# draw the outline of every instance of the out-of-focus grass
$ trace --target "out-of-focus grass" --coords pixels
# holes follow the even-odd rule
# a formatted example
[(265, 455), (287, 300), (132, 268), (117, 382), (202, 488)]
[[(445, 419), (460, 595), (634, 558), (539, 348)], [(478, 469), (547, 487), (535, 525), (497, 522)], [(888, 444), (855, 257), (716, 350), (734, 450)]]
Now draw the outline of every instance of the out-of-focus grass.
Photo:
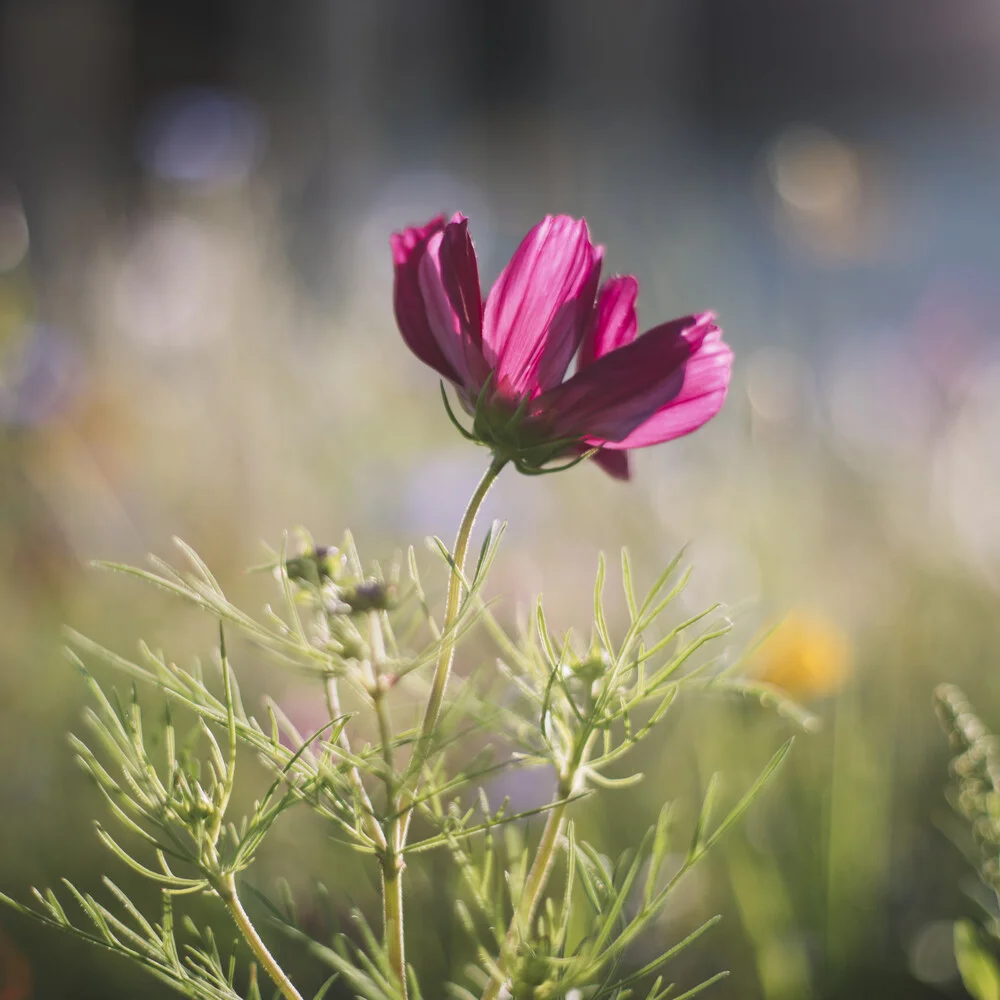
[[(722, 316), (740, 359), (725, 415), (694, 437), (638, 456), (636, 483), (622, 487), (590, 467), (535, 481), (505, 474), (485, 513), (511, 522), (491, 584), (506, 622), (539, 589), (558, 629), (587, 620), (597, 550), (630, 546), (637, 576), (651, 579), (687, 541), (695, 575), (685, 599), (691, 612), (722, 599), (734, 623), (729, 658), (790, 612), (797, 616), (766, 640), (747, 668), (809, 700), (823, 728), (800, 739), (779, 778), (690, 889), (664, 934), (692, 928), (699, 916), (719, 908), (727, 917), (692, 961), (735, 973), (714, 995), (747, 998), (945, 995), (957, 989), (940, 922), (970, 910), (964, 862), (941, 830), (947, 751), (931, 712), (930, 692), (944, 678), (963, 685), (987, 719), (1000, 714), (994, 659), (1000, 640), (995, 566), (976, 544), (974, 451), (998, 404), (982, 396), (983, 373), (959, 370), (920, 426), (887, 436), (895, 410), (911, 403), (886, 390), (868, 436), (839, 420), (836, 400), (866, 375), (866, 355), (838, 374), (846, 389), (787, 351), (760, 354), (736, 316)], [(37, 388), (17, 368), (34, 342), (40, 364), (59, 368), (49, 405), (9, 419), (0, 442), (0, 658), (0, 889), (16, 895), (64, 875), (93, 888), (106, 866), (89, 823), (99, 804), (71, 760), (64, 733), (76, 724), (85, 691), (59, 652), (62, 622), (126, 651), (141, 635), (177, 658), (212, 644), (212, 625), (151, 592), (85, 568), (92, 557), (139, 562), (148, 549), (166, 554), (171, 534), (181, 535), (202, 553), (234, 598), (253, 610), (269, 598), (265, 581), (242, 573), (284, 529), (303, 523), (323, 542), (352, 527), (363, 551), (380, 557), (431, 532), (449, 538), (487, 455), (456, 438), (442, 413), (435, 383), (400, 343), (390, 316), (388, 271), (361, 274), (329, 315), (300, 293), (265, 231), (266, 208), (234, 202), (153, 205), (127, 235), (110, 233), (60, 308), (73, 324), (44, 334), (12, 323), (5, 347), (5, 382), (23, 404)], [(732, 792), (746, 786), (786, 722), (748, 703), (710, 694), (679, 707), (667, 736), (637, 762), (647, 779), (597, 814), (582, 808), (581, 824), (601, 824), (617, 849), (626, 847), (667, 796), (693, 804), (698, 785), (721, 769)], [(134, 973), (0, 914), (12, 947), (27, 955), (40, 997), (158, 995)], [(258, 875), (263, 889), (278, 875), (290, 878), (308, 918), (313, 876), (371, 909), (375, 885), (355, 862), (338, 855), (315, 825), (280, 827)], [(445, 866), (432, 857), (412, 875), (413, 953), (428, 972), (442, 977), (468, 952), (451, 916)], [(237, 666), (252, 697), (266, 690), (306, 716), (320, 694), (246, 650)], [(981, 490), (995, 492), (999, 469), (983, 464)], [(913, 364), (903, 343), (886, 357), (907, 372)], [(655, 286), (643, 290), (647, 310), (666, 295)], [(481, 642), (464, 655), (489, 655)]]

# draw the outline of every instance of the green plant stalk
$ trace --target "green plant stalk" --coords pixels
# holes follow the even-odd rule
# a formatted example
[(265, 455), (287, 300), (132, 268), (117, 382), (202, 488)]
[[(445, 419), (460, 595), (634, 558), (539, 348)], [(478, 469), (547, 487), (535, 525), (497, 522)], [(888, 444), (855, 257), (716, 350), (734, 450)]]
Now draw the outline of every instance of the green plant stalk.
[(384, 942), (389, 963), (399, 988), (402, 1000), (407, 999), (407, 985), (405, 951), (405, 935), (403, 918), (403, 871), (405, 867), (399, 839), (402, 834), (402, 819), (398, 815), (391, 823), (387, 835), (388, 845), (380, 854)]
[[(495, 456), (479, 483), (468, 504), (461, 522), (452, 556), (452, 564), (441, 636), (441, 644), (432, 680), (431, 689), (415, 750), (415, 757), (419, 760), (425, 752), (438, 723), (455, 652), (455, 637), (451, 632), (458, 615), (463, 587), (464, 567), (472, 531), (481, 505), (500, 472), (507, 463), (507, 459)], [(417, 795), (414, 791), (407, 802), (400, 802), (398, 811), (402, 819), (402, 834), (399, 840), (400, 850), (405, 847), (412, 814), (410, 804)]]
[[(539, 845), (526, 879), (518, 905), (508, 928), (502, 953), (498, 958), (497, 966), (500, 973), (505, 973), (504, 954), (510, 954), (518, 945), (522, 932), (528, 933), (549, 878), (554, 863), (559, 842), (563, 835), (572, 781), (561, 781), (557, 794), (561, 801), (549, 810)], [(497, 1000), (504, 982), (501, 976), (493, 976), (482, 996), (482, 1000)]]
[[(450, 634), (458, 614), (463, 588), (464, 567), (473, 528), (482, 502), (505, 464), (505, 459), (494, 458), (471, 497), (460, 524), (453, 553), (440, 648), (415, 753), (420, 755), (424, 751), (438, 723), (455, 651), (455, 637)], [(384, 832), (385, 846), (380, 855), (382, 881), (383, 927), (387, 956), (405, 1000), (407, 990), (403, 912), (403, 855), (412, 811), (388, 777), (387, 787), (394, 817)], [(375, 617), (370, 620), (376, 688), (373, 697), (388, 774), (394, 774), (391, 731), (378, 669), (380, 658), (384, 658), (380, 625)]]
[(498, 1000), (505, 973), (505, 955), (512, 953), (519, 943), (522, 931), (528, 933), (551, 873), (559, 843), (564, 833), (569, 802), (579, 771), (587, 762), (595, 734), (591, 731), (578, 740), (559, 780), (556, 795), (556, 802), (549, 810), (542, 836), (515, 912), (509, 925), (501, 953), (498, 957), (497, 968), (500, 974), (492, 976), (483, 994), (482, 1000)]
[[(366, 828), (377, 849), (383, 850), (388, 846), (381, 826), (376, 818), (371, 800), (363, 784), (359, 769), (353, 765), (347, 773), (364, 812)], [(330, 675), (325, 686), (328, 711), (332, 721), (343, 716), (339, 695), (339, 688), (336, 676)], [(345, 730), (342, 728), (336, 742), (350, 755), (350, 743)]]
[(281, 968), (264, 943), (243, 907), (238, 895), (234, 875), (228, 872), (216, 887), (216, 891), (225, 904), (234, 922), (251, 949), (257, 960), (277, 986), (282, 996), (288, 1000), (303, 1000), (303, 998)]
[(395, 792), (393, 777), (395, 770), (392, 729), (385, 697), (388, 687), (384, 673), (386, 654), (381, 622), (378, 611), (371, 611), (368, 616), (369, 620), (369, 640), (373, 687), (371, 691), (371, 697), (377, 718), (383, 757), (386, 767), (386, 782), (389, 801), (394, 800)]
[(405, 956), (405, 940), (403, 918), (403, 864), (401, 855), (397, 852), (387, 852), (382, 857), (382, 889), (384, 936), (388, 960), (397, 982), (402, 1000), (407, 1000), (407, 986)]
[(453, 562), (449, 582), (442, 633), (442, 641), (433, 677), (431, 690), (421, 728), (420, 742), (425, 744), (433, 733), (437, 725), (454, 657), (455, 639), (450, 633), (458, 614), (463, 587), (464, 566), (473, 527), (483, 501), (506, 462), (505, 458), (495, 457), (479, 483), (469, 502), (460, 525), (453, 553)]
[(403, 913), (402, 874), (405, 866), (402, 855), (403, 821), (398, 809), (399, 796), (396, 784), (395, 757), (393, 746), (394, 737), (386, 699), (387, 687), (384, 674), (385, 648), (379, 611), (371, 611), (368, 617), (369, 642), (372, 677), (371, 699), (377, 720), (385, 769), (384, 783), (388, 802), (392, 804), (393, 817), (383, 831), (384, 848), (379, 852), (381, 872), (381, 889), (383, 909), (383, 931), (387, 957), (402, 999), (407, 1000), (407, 986)]

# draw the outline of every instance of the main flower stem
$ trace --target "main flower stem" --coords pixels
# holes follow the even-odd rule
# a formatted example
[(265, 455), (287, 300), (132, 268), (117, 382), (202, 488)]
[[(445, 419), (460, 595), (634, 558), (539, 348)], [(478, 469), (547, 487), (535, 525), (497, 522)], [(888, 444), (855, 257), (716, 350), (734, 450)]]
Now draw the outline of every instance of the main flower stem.
[(449, 582), (441, 642), (430, 694), (421, 728), (421, 743), (425, 743), (433, 733), (437, 725), (454, 657), (455, 637), (451, 632), (458, 614), (463, 588), (464, 567), (471, 535), (477, 515), (483, 501), (506, 462), (505, 458), (495, 457), (483, 476), (471, 498), (460, 525), (453, 553), (453, 563)]
[[(426, 752), (439, 720), (455, 651), (454, 629), (461, 602), (465, 561), (475, 520), (485, 497), (505, 464), (505, 459), (494, 458), (472, 496), (461, 521), (452, 556), (452, 563), (439, 651), (428, 700), (415, 751), (418, 762)], [(403, 856), (412, 812), (412, 798), (398, 793), (390, 777), (387, 785), (390, 801), (395, 804), (394, 816), (385, 832), (386, 847), (380, 852), (382, 877), (383, 927), (388, 960), (395, 974), (404, 1000), (407, 996), (403, 910), (402, 876), (405, 865)], [(374, 702), (379, 724), (388, 776), (394, 773), (391, 738), (383, 691), (377, 686)], [(378, 685), (378, 662), (382, 651), (380, 630), (376, 619), (371, 620), (372, 639), (376, 638), (373, 660)]]
[[(479, 483), (468, 504), (459, 528), (452, 556), (452, 563), (439, 651), (430, 691), (415, 751), (417, 762), (422, 761), (438, 723), (453, 661), (456, 642), (453, 630), (459, 611), (463, 588), (464, 567), (472, 531), (481, 505), (500, 472), (507, 463), (507, 458), (495, 457)], [(408, 803), (402, 803), (403, 825), (400, 841), (401, 849), (406, 843), (409, 826), (413, 813)]]
[(223, 877), (216, 890), (226, 906), (239, 931), (247, 942), (257, 960), (277, 986), (282, 996), (288, 1000), (303, 1000), (303, 998), (281, 968), (264, 943), (243, 907), (238, 895), (234, 875), (230, 873)]

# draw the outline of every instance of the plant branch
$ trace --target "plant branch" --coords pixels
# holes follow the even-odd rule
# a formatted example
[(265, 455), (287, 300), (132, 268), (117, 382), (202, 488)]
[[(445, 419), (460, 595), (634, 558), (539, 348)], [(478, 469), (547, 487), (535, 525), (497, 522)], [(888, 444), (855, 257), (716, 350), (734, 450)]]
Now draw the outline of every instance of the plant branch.
[(304, 1000), (301, 995), (281, 968), (264, 943), (243, 907), (238, 895), (234, 875), (230, 873), (225, 875), (216, 887), (216, 891), (225, 904), (233, 920), (250, 947), (257, 960), (277, 986), (285, 1000)]
[(549, 811), (538, 848), (524, 884), (518, 905), (509, 925), (502, 950), (497, 962), (497, 971), (491, 978), (482, 996), (482, 1000), (498, 1000), (503, 984), (503, 977), (506, 973), (505, 956), (513, 953), (520, 942), (522, 933), (529, 934), (531, 925), (548, 881), (555, 860), (556, 852), (564, 831), (570, 791), (570, 783), (561, 782), (557, 795), (561, 801)]
[[(387, 844), (383, 830), (374, 813), (372, 802), (364, 786), (358, 767), (353, 764), (347, 773), (364, 813), (365, 821), (370, 836), (378, 848), (384, 850)], [(327, 707), (332, 720), (344, 717), (339, 696), (339, 686), (336, 676), (331, 674), (327, 678), (325, 688)], [(350, 743), (346, 731), (346, 727), (341, 727), (336, 742), (346, 754), (351, 755)]]
[(384, 636), (379, 612), (373, 609), (368, 616), (369, 647), (373, 681), (370, 694), (377, 720), (385, 771), (384, 781), (390, 818), (384, 821), (383, 836), (387, 846), (379, 852), (382, 874), (383, 932), (387, 957), (403, 1000), (407, 998), (407, 987), (403, 914), (402, 873), (405, 866), (402, 855), (403, 819), (398, 810), (398, 792), (393, 743), (394, 737), (386, 697), (390, 685), (384, 671), (386, 657)]
[(387, 958), (401, 992), (402, 1000), (406, 1000), (407, 992), (403, 914), (402, 875), (404, 867), (401, 855), (397, 852), (386, 852), (382, 857), (382, 886), (384, 935)]

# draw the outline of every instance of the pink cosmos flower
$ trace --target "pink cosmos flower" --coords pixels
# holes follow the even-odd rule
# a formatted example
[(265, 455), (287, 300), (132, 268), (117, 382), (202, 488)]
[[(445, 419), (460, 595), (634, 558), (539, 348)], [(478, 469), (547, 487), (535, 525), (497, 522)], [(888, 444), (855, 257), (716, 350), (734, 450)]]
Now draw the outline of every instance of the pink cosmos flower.
[[(395, 270), (394, 305), (399, 331), (414, 354), (455, 386), (464, 409), (474, 417), (473, 430), (466, 433), (527, 472), (537, 472), (552, 459), (590, 454), (612, 477), (629, 479), (628, 450), (671, 440), (696, 430), (720, 410), (729, 384), (732, 354), (710, 312), (662, 323), (637, 338), (636, 301), (639, 283), (632, 276), (615, 276), (599, 287), (603, 248), (591, 243), (585, 220), (548, 215), (528, 233), (482, 303), (476, 255), (464, 216), (456, 214), (448, 224), (441, 215), (423, 226), (406, 229), (390, 238)], [(575, 374), (564, 379), (574, 356), (577, 360)]]

